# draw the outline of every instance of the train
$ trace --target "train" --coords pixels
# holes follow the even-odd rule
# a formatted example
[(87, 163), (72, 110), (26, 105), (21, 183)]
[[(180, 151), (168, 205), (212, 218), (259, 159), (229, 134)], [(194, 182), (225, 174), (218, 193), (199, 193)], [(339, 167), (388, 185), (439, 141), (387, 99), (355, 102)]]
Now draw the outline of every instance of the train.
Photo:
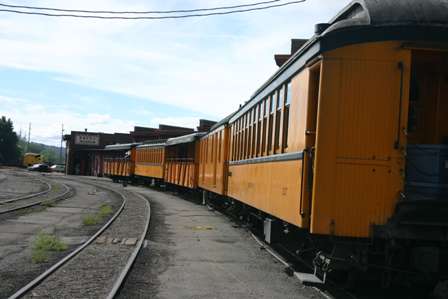
[(23, 167), (29, 167), (35, 164), (39, 164), (44, 162), (43, 161), (41, 154), (33, 153), (25, 153), (23, 157), (22, 164)]
[(362, 273), (374, 273), (385, 287), (405, 275), (413, 282), (434, 282), (446, 280), (448, 276), (448, 96), (448, 6), (446, 0), (358, 0), (352, 2), (327, 23), (316, 24), (314, 36), (307, 40), (294, 40), (290, 54), (277, 56), (279, 69), (237, 110), (204, 133), (198, 132), (184, 136), (129, 145), (126, 157), (105, 162), (106, 174), (116, 180), (134, 181), (171, 185), (202, 192), (204, 199), (226, 206), (262, 232), (266, 242), (273, 244), (280, 242), (298, 259), (311, 260), (315, 276), (324, 281), (333, 273), (346, 273), (352, 279)]

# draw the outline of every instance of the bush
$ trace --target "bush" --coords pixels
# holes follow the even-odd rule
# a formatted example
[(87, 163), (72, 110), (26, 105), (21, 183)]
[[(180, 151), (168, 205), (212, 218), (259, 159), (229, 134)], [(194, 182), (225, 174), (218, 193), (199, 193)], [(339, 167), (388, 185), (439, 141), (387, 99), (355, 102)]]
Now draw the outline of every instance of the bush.
[(87, 226), (91, 225), (95, 225), (98, 224), (99, 220), (97, 216), (96, 218), (96, 215), (88, 215), (84, 216), (83, 220), (83, 224)]
[(104, 218), (108, 216), (113, 212), (112, 207), (106, 204), (102, 204), (104, 205), (101, 205), (99, 210), (96, 214), (92, 215), (93, 214), (86, 215), (83, 219), (83, 224), (86, 225), (95, 225), (103, 221)]
[(68, 246), (64, 243), (58, 238), (56, 236), (40, 232), (34, 241), (32, 252), (32, 261), (35, 263), (40, 263), (48, 261), (49, 253), (50, 251), (54, 251), (58, 252), (67, 250)]

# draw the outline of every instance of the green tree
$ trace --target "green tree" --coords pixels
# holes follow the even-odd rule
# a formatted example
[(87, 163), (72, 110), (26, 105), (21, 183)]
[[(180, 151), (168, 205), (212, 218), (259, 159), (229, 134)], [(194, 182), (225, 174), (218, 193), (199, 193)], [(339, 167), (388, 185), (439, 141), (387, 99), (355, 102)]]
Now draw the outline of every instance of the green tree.
[(0, 163), (5, 164), (14, 165), (19, 163), (20, 151), (18, 145), (18, 135), (14, 132), (13, 125), (12, 121), (4, 116), (2, 116), (0, 120)]

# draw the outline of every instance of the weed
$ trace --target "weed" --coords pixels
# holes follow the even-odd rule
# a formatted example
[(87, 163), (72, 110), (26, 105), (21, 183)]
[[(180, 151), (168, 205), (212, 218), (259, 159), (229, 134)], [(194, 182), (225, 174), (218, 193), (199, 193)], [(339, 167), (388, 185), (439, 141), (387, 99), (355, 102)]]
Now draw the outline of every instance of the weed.
[(87, 215), (83, 217), (83, 224), (87, 226), (91, 225), (95, 225), (98, 224), (99, 220), (97, 216), (95, 215)]
[(111, 206), (106, 204), (102, 204), (98, 213), (98, 216), (102, 218), (106, 217), (112, 213), (113, 211)]
[(53, 207), (55, 206), (55, 202), (53, 201), (45, 201), (41, 203), (42, 206), (49, 207)]
[(48, 252), (43, 250), (37, 250), (33, 249), (32, 254), (32, 262), (35, 263), (43, 263), (48, 261)]
[(103, 221), (103, 219), (109, 215), (113, 212), (112, 207), (106, 204), (102, 204), (104, 205), (101, 205), (99, 211), (95, 214), (91, 214), (84, 216), (83, 220), (83, 224), (86, 225), (95, 225)]
[(32, 252), (32, 261), (35, 263), (40, 263), (48, 261), (48, 252), (53, 251), (63, 251), (67, 250), (68, 246), (55, 236), (41, 232), (39, 233), (34, 241)]

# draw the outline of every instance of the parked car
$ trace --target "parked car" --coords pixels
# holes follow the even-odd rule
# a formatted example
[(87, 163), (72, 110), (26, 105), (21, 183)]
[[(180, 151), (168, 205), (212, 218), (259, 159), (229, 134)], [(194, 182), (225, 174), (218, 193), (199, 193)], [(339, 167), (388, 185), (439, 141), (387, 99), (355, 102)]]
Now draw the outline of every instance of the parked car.
[(27, 168), (30, 171), (47, 172), (49, 172), (51, 171), (50, 167), (46, 164), (35, 164)]
[(64, 173), (65, 171), (65, 165), (63, 164), (55, 164), (50, 167), (50, 168), (52, 172), (60, 172)]

